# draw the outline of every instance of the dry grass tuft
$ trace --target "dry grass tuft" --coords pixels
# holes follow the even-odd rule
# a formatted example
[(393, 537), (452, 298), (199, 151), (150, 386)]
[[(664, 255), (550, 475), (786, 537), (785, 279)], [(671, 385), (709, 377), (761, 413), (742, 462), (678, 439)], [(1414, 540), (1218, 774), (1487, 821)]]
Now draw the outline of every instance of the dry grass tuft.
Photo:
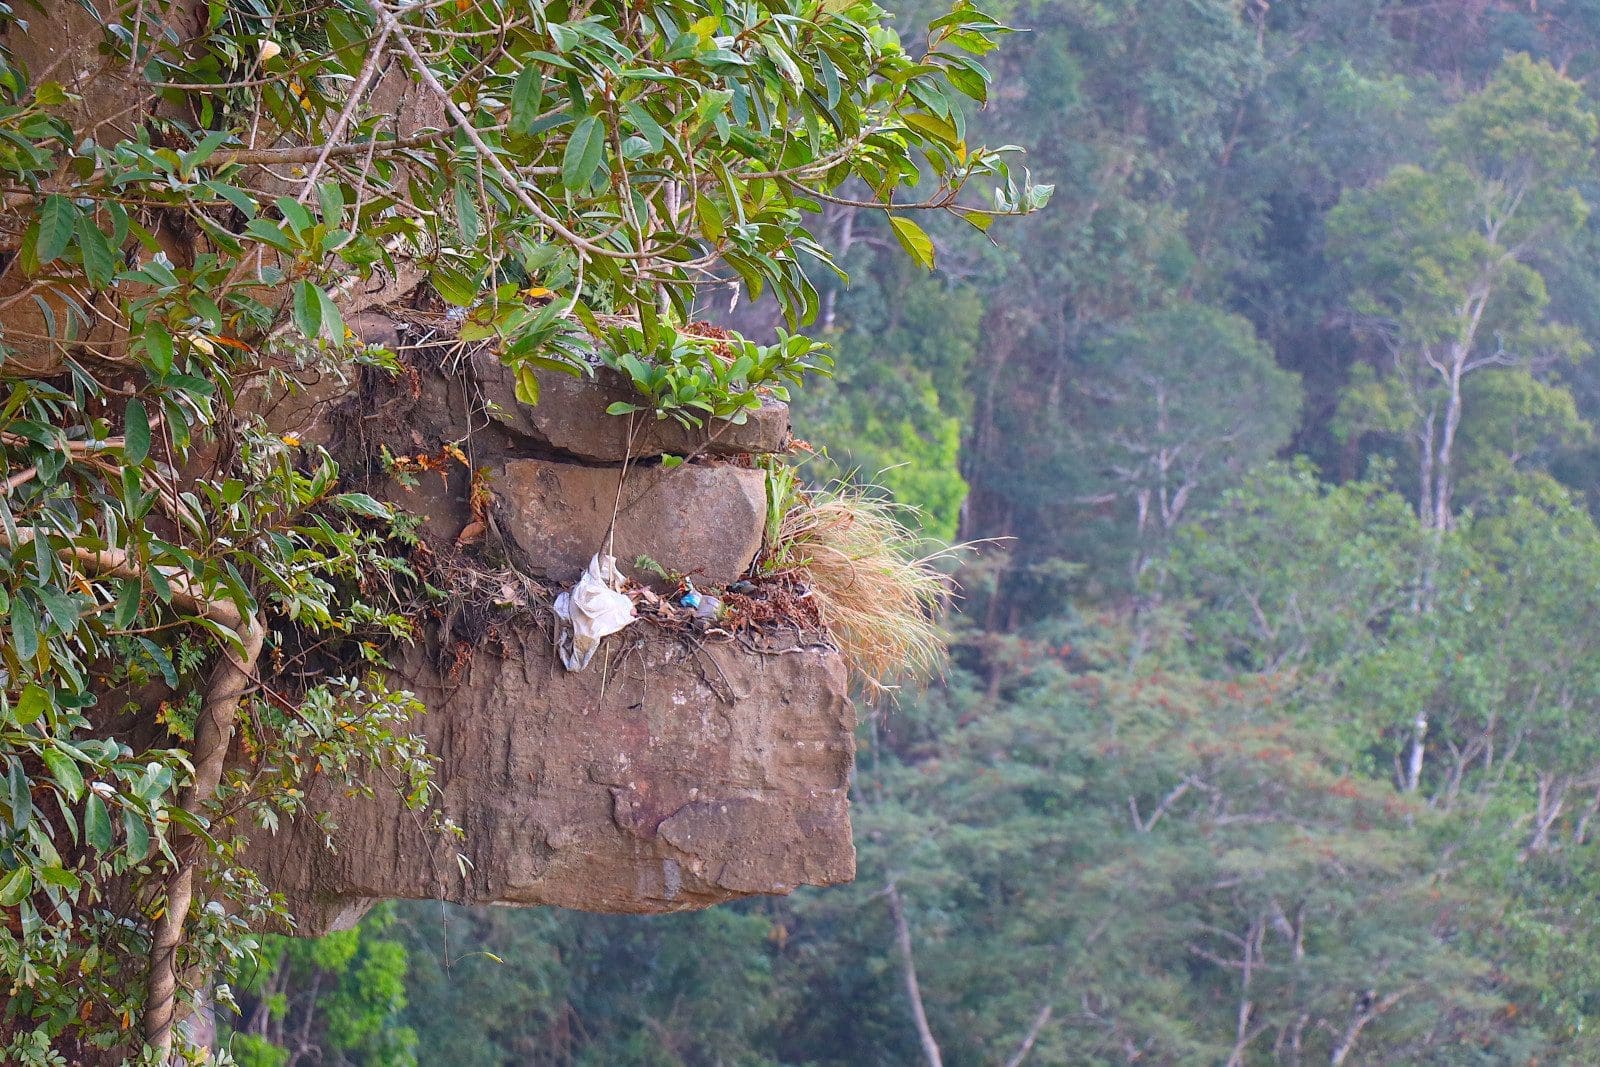
[(840, 482), (821, 490), (794, 493), (776, 526), (765, 567), (769, 573), (791, 573), (803, 578), (820, 621), (828, 628), (853, 670), (869, 688), (883, 691), (899, 680), (928, 679), (938, 674), (945, 663), (946, 646), (936, 618), (950, 592), (951, 579), (936, 566), (955, 550), (945, 549), (927, 555), (924, 543), (900, 518), (908, 509), (887, 499), (876, 488)]

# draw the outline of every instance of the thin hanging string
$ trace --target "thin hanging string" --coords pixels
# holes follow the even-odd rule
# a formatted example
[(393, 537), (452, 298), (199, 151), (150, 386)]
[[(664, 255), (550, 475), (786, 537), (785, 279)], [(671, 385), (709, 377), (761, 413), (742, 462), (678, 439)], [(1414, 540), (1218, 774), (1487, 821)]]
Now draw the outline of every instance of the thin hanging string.
[(639, 412), (630, 412), (624, 460), (620, 470), (612, 514), (603, 539), (606, 544), (606, 554), (615, 559), (615, 530), (620, 512), (622, 496), (631, 459)]

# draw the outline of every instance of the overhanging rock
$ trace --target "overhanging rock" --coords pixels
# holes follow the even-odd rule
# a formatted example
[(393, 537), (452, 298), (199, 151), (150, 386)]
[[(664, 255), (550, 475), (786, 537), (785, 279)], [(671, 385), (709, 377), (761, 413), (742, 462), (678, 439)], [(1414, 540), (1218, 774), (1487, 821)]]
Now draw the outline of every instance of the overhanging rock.
[(841, 657), (823, 644), (756, 653), (736, 643), (687, 643), (639, 625), (610, 641), (587, 673), (569, 675), (555, 662), (547, 633), (516, 632), (496, 652), (479, 648), (452, 681), (419, 649), (397, 664), (399, 676), (430, 708), (417, 725), (440, 760), (441, 810), (466, 831), (460, 841), (431, 830), (390, 791), (371, 799), (346, 797), (327, 787), (314, 787), (307, 808), (330, 813), (337, 826), (328, 850), (316, 825), (301, 820), (258, 845), (252, 860), (272, 887), (285, 893), (304, 934), (353, 923), (376, 898), (444, 899), (467, 904), (556, 905), (601, 912), (654, 913), (695, 909), (753, 894), (787, 893), (801, 884), (828, 885), (851, 880), (855, 870), (847, 798), (855, 722)]
[[(842, 659), (827, 643), (788, 640), (764, 651), (697, 633), (663, 633), (644, 620), (607, 639), (589, 669), (573, 675), (558, 665), (550, 631), (532, 620), (538, 605), (528, 600), (519, 621), (480, 622), (469, 645), (449, 620), (463, 604), (447, 603), (423, 623), (427, 645), (398, 655), (392, 685), (414, 691), (428, 710), (412, 725), (439, 760), (440, 810), (465, 832), (459, 840), (431, 830), (427, 816), (406, 810), (391, 783), (371, 775), (375, 798), (348, 797), (325, 782), (310, 786), (306, 810), (327, 813), (336, 825), (330, 848), (313, 820), (301, 818), (254, 842), (249, 861), (285, 897), (302, 933), (313, 934), (352, 923), (379, 898), (443, 899), (469, 904), (556, 905), (603, 912), (666, 912), (852, 879), (855, 865), (847, 802), (855, 723)], [(605, 415), (606, 405), (629, 393), (610, 371), (586, 379), (547, 375), (538, 407), (518, 405), (505, 370), (487, 351), (425, 343), (432, 332), (383, 316), (353, 318), (364, 339), (406, 349), (406, 372), (392, 377), (368, 372), (348, 389), (314, 387), (271, 408), (286, 431), (331, 444), (351, 488), (369, 492), (421, 518), (418, 534), (435, 570), (464, 569), (523, 591), (541, 576), (557, 586), (572, 581), (593, 553), (612, 549), (627, 573), (648, 580), (634, 562), (641, 554), (715, 592), (742, 576), (761, 546), (765, 515), (765, 475), (729, 455), (777, 450), (788, 442), (787, 408), (770, 403), (743, 425), (718, 424), (692, 435), (673, 424), (639, 419), (628, 464), (628, 418)], [(414, 472), (404, 481), (380, 457), (408, 457)], [(645, 457), (664, 450), (692, 458), (672, 468)]]

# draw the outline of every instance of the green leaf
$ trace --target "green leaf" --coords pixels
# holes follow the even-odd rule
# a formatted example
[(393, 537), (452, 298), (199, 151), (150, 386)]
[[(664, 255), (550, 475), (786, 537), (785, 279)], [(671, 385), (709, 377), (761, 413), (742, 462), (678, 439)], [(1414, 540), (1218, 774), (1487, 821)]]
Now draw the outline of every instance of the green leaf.
[(48, 691), (35, 684), (27, 684), (13, 709), (13, 721), (20, 726), (30, 725), (38, 720), (49, 708), (51, 701)]
[(563, 185), (569, 190), (576, 192), (588, 190), (603, 157), (606, 132), (603, 124), (597, 116), (585, 115), (577, 123), (567, 143), (562, 166)]
[(141, 585), (136, 579), (125, 579), (121, 582), (112, 621), (115, 628), (124, 629), (131, 627), (136, 620), (141, 601)]
[(22, 866), (8, 874), (0, 884), (0, 906), (14, 907), (20, 904), (32, 891), (32, 878), (31, 869), (27, 866)]
[(479, 215), (472, 191), (466, 183), (457, 183), (454, 194), (456, 217), (463, 239), (467, 245), (476, 245), (480, 235), (480, 222)]
[(429, 277), (431, 283), (440, 296), (450, 303), (460, 307), (469, 307), (478, 297), (478, 286), (476, 277), (455, 268), (437, 264), (430, 272)]
[(907, 126), (943, 144), (953, 147), (959, 142), (959, 134), (950, 122), (927, 113), (913, 112), (902, 117)]
[(24, 661), (33, 659), (39, 653), (37, 621), (30, 605), (20, 600), (13, 601), (10, 620), (13, 646), (18, 657)]
[(103, 799), (91, 789), (84, 814), (85, 833), (87, 840), (103, 853), (110, 851), (114, 843), (112, 827), (107, 809)]
[(519, 402), (532, 406), (538, 403), (540, 395), (540, 385), (533, 368), (525, 364), (519, 364), (516, 368), (515, 396)]
[(620, 401), (610, 403), (605, 412), (610, 415), (621, 415), (630, 414), (639, 410), (638, 405)]
[(41, 83), (35, 90), (35, 103), (42, 107), (53, 107), (67, 102), (68, 96), (62, 84), (53, 80)]
[(935, 264), (935, 250), (932, 240), (914, 221), (898, 216), (891, 216), (890, 221), (895, 235), (902, 248), (920, 265), (931, 271)]
[(305, 207), (289, 197), (278, 197), (275, 203), (277, 207), (294, 234), (298, 237), (314, 226), (315, 222), (311, 214)]
[(208, 180), (201, 183), (203, 188), (226, 200), (241, 212), (246, 218), (252, 220), (258, 208), (254, 200), (249, 194), (235, 186), (215, 180)]
[(312, 290), (318, 305), (318, 310), (321, 326), (326, 336), (337, 344), (345, 342), (346, 327), (341, 314), (333, 300), (321, 287), (313, 286)]
[(528, 63), (520, 72), (514, 84), (511, 96), (510, 133), (522, 136), (532, 136), (532, 124), (537, 119), (542, 106), (543, 92), (543, 75), (536, 64)]
[(32, 812), (31, 783), (21, 764), (20, 760), (13, 758), (8, 761), (7, 786), (7, 799), (11, 814), (10, 822), (13, 833), (20, 833), (26, 829), (31, 820)]
[(63, 633), (70, 633), (76, 628), (80, 614), (78, 601), (65, 590), (49, 586), (34, 586), (34, 592), (38, 595), (55, 627)]
[(39, 877), (45, 884), (74, 891), (81, 889), (81, 883), (76, 874), (59, 866), (44, 866), (39, 869)]
[(134, 862), (138, 862), (148, 856), (150, 843), (150, 835), (143, 819), (136, 811), (123, 809), (122, 820), (129, 857)]
[(56, 783), (60, 786), (70, 799), (77, 801), (84, 791), (84, 782), (76, 760), (57, 749), (52, 748), (45, 751), (42, 757)]
[(75, 230), (78, 214), (77, 209), (67, 197), (57, 194), (47, 196), (39, 214), (34, 250), (37, 261), (41, 266), (56, 260), (69, 246)]
[(116, 266), (116, 254), (105, 234), (95, 225), (93, 217), (86, 212), (77, 216), (76, 229), (86, 277), (92, 288), (103, 289), (110, 285), (115, 278)]
[(973, 211), (961, 212), (962, 218), (981, 232), (987, 233), (994, 221), (994, 216), (984, 212)]
[(696, 212), (702, 230), (709, 239), (719, 242), (725, 233), (725, 219), (719, 206), (709, 197), (704, 194), (697, 194), (695, 198)]
[(173, 338), (164, 325), (156, 322), (148, 322), (145, 327), (143, 337), (145, 352), (153, 369), (161, 376), (165, 376), (172, 370), (175, 356)]
[(295, 250), (295, 245), (279, 226), (265, 219), (253, 218), (248, 221), (245, 227), (245, 233), (282, 252), (293, 254)]
[(147, 412), (141, 401), (134, 399), (129, 401), (125, 411), (124, 442), (124, 455), (127, 462), (134, 465), (142, 463), (149, 453), (151, 442), (151, 431)]
[(816, 57), (818, 66), (824, 85), (827, 107), (831, 111), (837, 107), (841, 98), (841, 85), (837, 70), (825, 52), (819, 50)]
[(343, 191), (338, 182), (326, 182), (319, 184), (317, 191), (318, 200), (323, 220), (329, 227), (338, 227), (344, 222), (345, 202)]
[(184, 154), (182, 162), (182, 170), (187, 176), (212, 156), (221, 145), (227, 142), (232, 136), (231, 131), (219, 130), (208, 134), (193, 150)]
[(390, 520), (393, 516), (391, 510), (381, 502), (365, 493), (352, 492), (336, 495), (331, 502), (342, 509), (371, 518)]
[(322, 331), (323, 324), (321, 313), (322, 301), (319, 297), (320, 290), (310, 282), (303, 279), (295, 283), (292, 300), (292, 320), (299, 331), (308, 339), (317, 337)]

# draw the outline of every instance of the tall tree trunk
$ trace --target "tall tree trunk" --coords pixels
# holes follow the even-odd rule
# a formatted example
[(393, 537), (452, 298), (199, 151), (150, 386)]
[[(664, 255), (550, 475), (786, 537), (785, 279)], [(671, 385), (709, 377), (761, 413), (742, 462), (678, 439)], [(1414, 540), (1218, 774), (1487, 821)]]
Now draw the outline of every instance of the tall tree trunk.
[[(182, 802), (183, 810), (198, 817), (215, 794), (220, 782), (239, 707), (254, 684), (255, 669), (263, 646), (265, 632), (261, 621), (251, 618), (243, 621), (240, 650), (226, 649), (224, 658), (211, 677), (196, 726), (193, 750), (194, 778)], [(144, 1023), (146, 1040), (158, 1053), (160, 1064), (170, 1060), (177, 1012), (177, 950), (183, 942), (187, 916), (193, 897), (197, 856), (193, 841), (184, 841), (184, 835), (175, 835), (174, 850), (179, 862), (168, 880), (165, 909), (152, 935), (151, 965)], [(233, 610), (230, 603), (218, 607)]]
[(1404, 792), (1415, 794), (1418, 790), (1425, 760), (1425, 740), (1429, 722), (1425, 714), (1419, 713), (1414, 722), (1408, 757)]
[(1418, 511), (1419, 519), (1426, 525), (1431, 527), (1434, 513), (1435, 443), (1435, 430), (1436, 412), (1430, 409), (1419, 432), (1419, 490)]
[(1468, 353), (1460, 344), (1452, 346), (1448, 375), (1449, 390), (1443, 425), (1439, 438), (1437, 459), (1434, 464), (1435, 487), (1432, 493), (1434, 512), (1431, 522), (1432, 528), (1438, 531), (1447, 530), (1452, 524), (1451, 506), (1453, 493), (1453, 447), (1460, 423), (1463, 405), (1462, 382)]
[(897, 945), (901, 960), (902, 975), (922, 1050), (928, 1067), (943, 1067), (941, 1051), (930, 1029), (920, 991), (914, 960), (911, 936), (902, 901), (896, 884), (891, 881), (886, 888), (885, 893), (895, 928)]

